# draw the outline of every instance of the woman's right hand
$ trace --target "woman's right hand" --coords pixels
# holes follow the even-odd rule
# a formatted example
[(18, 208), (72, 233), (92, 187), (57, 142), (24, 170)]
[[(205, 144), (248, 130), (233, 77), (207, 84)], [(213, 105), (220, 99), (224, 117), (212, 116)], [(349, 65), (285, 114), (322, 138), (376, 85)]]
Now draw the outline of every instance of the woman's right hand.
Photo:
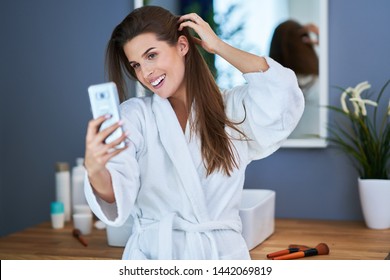
[(121, 121), (108, 127), (101, 131), (99, 129), (104, 121), (108, 119), (111, 116), (102, 116), (100, 117), (89, 121), (86, 138), (86, 144), (84, 165), (87, 171), (89, 180), (91, 185), (95, 191), (96, 194), (108, 203), (113, 203), (115, 200), (115, 195), (113, 189), (110, 173), (106, 167), (106, 163), (112, 158), (127, 148), (126, 144), (124, 148), (117, 149), (115, 147), (125, 139), (127, 135), (124, 133), (116, 140), (108, 144), (105, 143), (105, 139), (118, 128), (123, 125)]
[(108, 144), (105, 143), (105, 139), (118, 128), (122, 126), (122, 121), (121, 121), (110, 126), (101, 131), (99, 129), (103, 122), (107, 120), (111, 116), (103, 116), (89, 121), (88, 126), (86, 137), (86, 141), (85, 158), (84, 164), (89, 176), (93, 176), (93, 174), (97, 174), (105, 169), (106, 163), (112, 158), (127, 148), (126, 144), (124, 148), (116, 149), (115, 147), (123, 141), (125, 141), (127, 135), (124, 132), (119, 138), (112, 142)]

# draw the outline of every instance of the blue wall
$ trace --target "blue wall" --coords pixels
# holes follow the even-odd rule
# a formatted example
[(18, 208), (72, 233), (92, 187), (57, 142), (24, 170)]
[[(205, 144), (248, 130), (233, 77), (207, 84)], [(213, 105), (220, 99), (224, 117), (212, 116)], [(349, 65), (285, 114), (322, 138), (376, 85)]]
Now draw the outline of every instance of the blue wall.
[(54, 167), (55, 161), (65, 161), (74, 166), (76, 157), (84, 156), (84, 147), (86, 127), (91, 115), (87, 93), (87, 86), (104, 81), (104, 57), (105, 47), (113, 29), (132, 9), (132, 1), (126, 0), (109, 1), (105, 0), (82, 1), (78, 0), (56, 1), (47, 0), (31, 1), (1, 1), (0, 7), (1, 61), (1, 147), (1, 174), (0, 201), (2, 218), (0, 228), (0, 235), (27, 227), (50, 219), (49, 203), (55, 199)]
[[(100, 82), (104, 79), (103, 65), (105, 45), (113, 28), (132, 8), (131, 0), (57, 1), (44, 0), (30, 1), (9, 1), (0, 2), (0, 125), (0, 235), (4, 235), (49, 219), (49, 204), (54, 198), (54, 165), (56, 161), (66, 161), (73, 165), (76, 157), (83, 156), (86, 124), (91, 117), (86, 89), (90, 84)], [(345, 220), (362, 220), (356, 181), (357, 175), (346, 158), (335, 149), (331, 147), (325, 149), (281, 149), (267, 159), (253, 163), (247, 168), (246, 188), (269, 188), (277, 191), (276, 214), (279, 217)], [(337, 92), (332, 89), (333, 85), (350, 86), (367, 79), (377, 90), (390, 76), (390, 67), (388, 51), (390, 44), (390, 34), (388, 30), (390, 23), (390, 0), (329, 0), (329, 68), (330, 104), (338, 104)]]

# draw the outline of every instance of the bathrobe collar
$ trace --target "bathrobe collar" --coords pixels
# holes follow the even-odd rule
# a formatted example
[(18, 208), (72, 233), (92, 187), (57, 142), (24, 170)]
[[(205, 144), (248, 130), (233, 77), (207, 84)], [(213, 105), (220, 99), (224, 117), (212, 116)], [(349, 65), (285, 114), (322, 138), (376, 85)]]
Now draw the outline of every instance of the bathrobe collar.
[[(200, 179), (190, 153), (186, 139), (175, 113), (169, 101), (160, 97), (154, 93), (152, 103), (152, 108), (159, 133), (159, 137), (163, 146), (172, 162), (182, 183), (181, 185), (184, 189), (192, 206), (194, 214), (199, 224), (209, 221), (209, 219), (204, 192), (201, 185)], [(190, 129), (188, 123), (186, 129)]]

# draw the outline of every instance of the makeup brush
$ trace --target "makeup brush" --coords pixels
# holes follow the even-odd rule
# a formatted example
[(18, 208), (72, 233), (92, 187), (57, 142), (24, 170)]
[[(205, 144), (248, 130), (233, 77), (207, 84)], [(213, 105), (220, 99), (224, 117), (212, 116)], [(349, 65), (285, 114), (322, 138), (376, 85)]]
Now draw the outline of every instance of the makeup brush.
[(267, 253), (267, 258), (273, 258), (284, 255), (300, 251), (303, 251), (304, 249), (303, 250), (298, 247), (288, 247), (290, 248), (278, 251), (268, 254)]
[(319, 243), (315, 248), (311, 248), (303, 251), (300, 251), (277, 257), (274, 257), (273, 260), (284, 260), (301, 258), (311, 256), (320, 255), (324, 255), (329, 254), (329, 247), (324, 243)]
[(79, 243), (82, 243), (86, 248), (88, 245), (88, 244), (86, 240), (82, 237), (81, 232), (79, 229), (74, 229), (73, 232), (73, 236), (81, 242)]
[(267, 258), (272, 258), (288, 254), (300, 251), (302, 251), (312, 248), (305, 245), (291, 244), (288, 247), (288, 249), (286, 249), (278, 251), (268, 254), (267, 253)]

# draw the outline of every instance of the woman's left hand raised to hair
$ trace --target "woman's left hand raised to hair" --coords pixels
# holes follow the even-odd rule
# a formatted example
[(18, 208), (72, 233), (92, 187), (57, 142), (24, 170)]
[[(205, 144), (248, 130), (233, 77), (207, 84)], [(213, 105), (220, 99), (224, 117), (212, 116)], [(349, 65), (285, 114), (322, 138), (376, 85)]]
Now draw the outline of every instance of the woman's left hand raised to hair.
[(181, 16), (179, 19), (179, 32), (185, 27), (191, 28), (199, 35), (200, 39), (194, 37), (195, 42), (208, 52), (219, 55), (233, 66), (243, 73), (266, 71), (269, 67), (265, 59), (264, 58), (238, 49), (226, 43), (219, 38), (212, 29), (209, 24), (195, 13), (192, 13)]
[(194, 41), (209, 53), (216, 53), (218, 46), (222, 41), (215, 33), (212, 29), (208, 23), (195, 13), (189, 13), (191, 14), (182, 15), (179, 19), (179, 32), (185, 27), (190, 27), (198, 34), (200, 38), (193, 37)]

